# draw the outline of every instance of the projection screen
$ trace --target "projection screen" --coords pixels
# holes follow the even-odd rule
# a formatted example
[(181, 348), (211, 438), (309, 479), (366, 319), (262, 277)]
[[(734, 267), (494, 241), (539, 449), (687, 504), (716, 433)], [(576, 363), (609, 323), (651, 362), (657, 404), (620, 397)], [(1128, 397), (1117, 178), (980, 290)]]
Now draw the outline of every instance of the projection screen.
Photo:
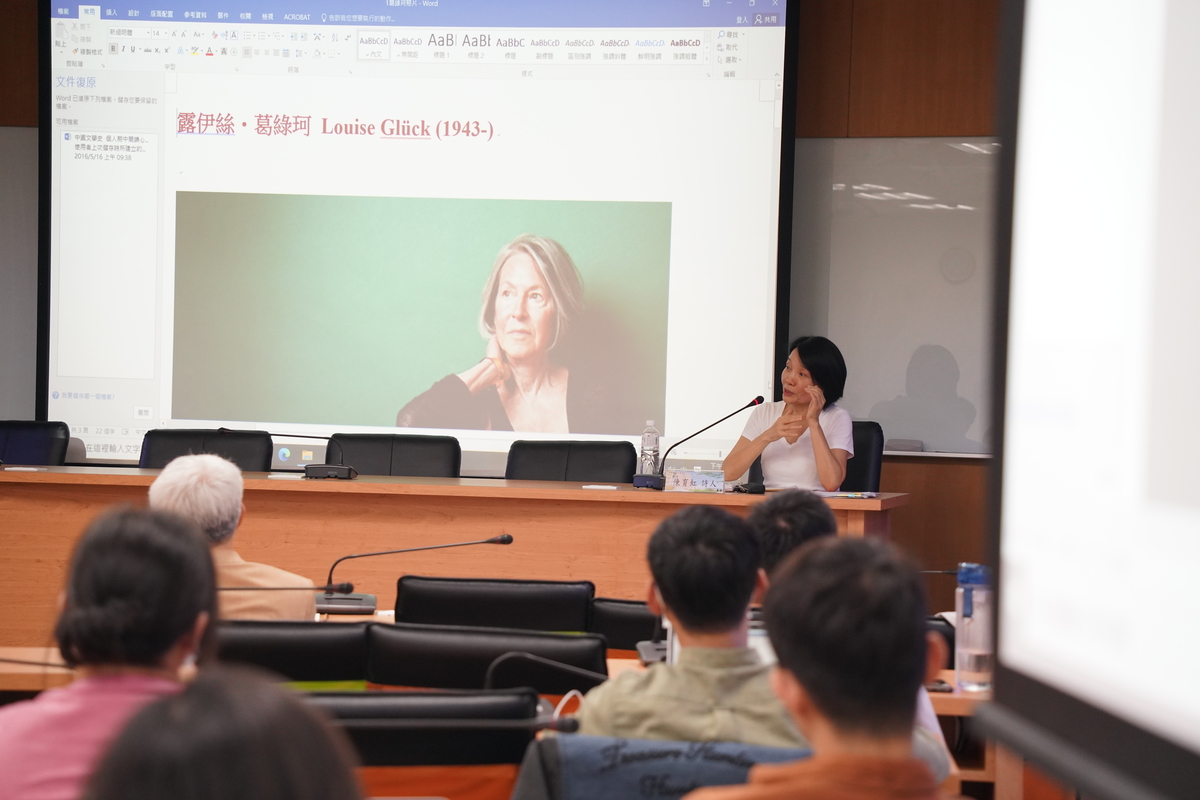
[[(789, 252), (793, 93), (785, 89), (786, 0), (572, 0), (568, 2), (461, 0), (298, 0), (194, 2), (122, 0), (109, 5), (45, 4), (43, 19), (43, 197), (40, 415), (67, 421), (92, 461), (136, 461), (144, 431), (158, 427), (252, 427), (277, 434), (276, 466), (294, 468), (322, 456), (315, 442), (282, 435), (401, 431), (453, 433), (468, 451), (503, 453), (514, 438), (624, 438), (632, 441), (653, 418), (669, 444), (759, 394), (772, 395), (777, 367), (779, 254)], [(549, 387), (567, 411), (532, 420), (469, 386), (493, 357), (529, 392)], [(688, 445), (682, 456), (720, 459), (740, 434), (743, 418), (735, 418)], [(533, 263), (536, 287), (504, 288), (513, 254)], [(505, 302), (511, 289), (524, 298), (522, 323), (511, 323)]]
[(1200, 406), (1200, 290), (1197, 183), (1200, 167), (1194, 144), (1200, 122), (1199, 6), (1178, 0), (1030, 1), (1010, 4), (1007, 80), (1003, 111), (1005, 149), (996, 262), (1001, 268), (997, 363), (998, 418), (1003, 420), (1000, 493), (996, 511), (999, 615), (995, 702), (979, 714), (994, 733), (1092, 798), (1195, 798), (1200, 777), (1200, 648), (1195, 621), (1200, 609), (1192, 573), (1200, 556), (1196, 414)]

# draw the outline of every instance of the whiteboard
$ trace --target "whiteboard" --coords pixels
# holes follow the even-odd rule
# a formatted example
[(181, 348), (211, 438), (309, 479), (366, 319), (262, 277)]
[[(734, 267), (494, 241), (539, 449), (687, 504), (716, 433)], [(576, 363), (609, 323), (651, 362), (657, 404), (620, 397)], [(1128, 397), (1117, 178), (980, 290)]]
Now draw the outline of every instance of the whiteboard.
[(790, 322), (792, 335), (827, 335), (844, 353), (848, 369), (845, 397), (839, 402), (855, 419), (879, 421), (887, 440), (920, 440), (928, 453), (990, 453), (989, 383), (992, 279), (992, 195), (999, 148), (993, 138), (797, 139)]

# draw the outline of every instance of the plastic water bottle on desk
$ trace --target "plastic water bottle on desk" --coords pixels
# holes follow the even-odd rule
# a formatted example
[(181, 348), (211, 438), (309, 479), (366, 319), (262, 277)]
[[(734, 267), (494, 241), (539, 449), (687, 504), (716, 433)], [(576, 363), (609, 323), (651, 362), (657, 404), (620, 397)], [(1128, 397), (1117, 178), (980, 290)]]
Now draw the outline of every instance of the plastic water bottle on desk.
[(656, 428), (654, 420), (647, 420), (645, 428), (641, 436), (641, 443), (639, 456), (638, 469), (638, 474), (651, 475), (658, 473), (658, 465), (660, 434)]
[(994, 596), (991, 584), (991, 570), (986, 566), (973, 563), (959, 563), (955, 605), (956, 612), (955, 649), (956, 682), (960, 691), (986, 691), (992, 688), (994, 664), (993, 641)]

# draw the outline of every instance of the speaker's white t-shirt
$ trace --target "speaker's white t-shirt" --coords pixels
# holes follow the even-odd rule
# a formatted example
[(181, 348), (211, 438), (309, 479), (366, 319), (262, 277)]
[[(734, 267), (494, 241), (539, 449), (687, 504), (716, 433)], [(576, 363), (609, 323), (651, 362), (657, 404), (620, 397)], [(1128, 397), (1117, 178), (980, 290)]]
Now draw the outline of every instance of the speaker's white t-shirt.
[[(761, 456), (765, 484), (767, 488), (798, 488), (810, 490), (822, 490), (815, 462), (810, 432), (807, 430), (790, 446), (785, 439), (776, 440), (766, 447)], [(842, 449), (854, 456), (852, 419), (850, 413), (832, 403), (819, 414), (819, 424), (831, 449)], [(752, 441), (773, 425), (783, 412), (786, 403), (780, 401), (762, 404), (753, 410), (741, 436)]]

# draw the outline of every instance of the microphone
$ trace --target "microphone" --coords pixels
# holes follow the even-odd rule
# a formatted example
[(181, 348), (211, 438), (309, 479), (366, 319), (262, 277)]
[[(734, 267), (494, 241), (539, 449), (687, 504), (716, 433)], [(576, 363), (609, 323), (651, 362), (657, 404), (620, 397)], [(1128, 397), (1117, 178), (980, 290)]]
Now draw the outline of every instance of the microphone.
[(347, 729), (393, 730), (398, 729), (426, 730), (431, 729), (468, 730), (499, 730), (530, 731), (551, 730), (566, 733), (576, 733), (579, 728), (579, 721), (574, 716), (563, 716), (556, 718), (543, 717), (524, 720), (384, 718), (358, 718), (334, 719), (334, 724)]
[[(326, 591), (322, 598), (318, 596), (316, 606), (318, 613), (331, 614), (353, 614), (366, 615), (375, 613), (377, 606), (377, 599), (375, 595), (364, 593), (350, 593), (346, 597), (334, 598), (332, 591)], [(378, 556), (483, 544), (510, 545), (514, 538), (508, 534), (502, 534), (489, 539), (364, 553), (347, 555), (338, 559), (332, 564), (327, 577), (327, 586), (333, 584), (333, 572), (337, 565), (346, 560)]]
[(7, 658), (0, 658), (0, 663), (12, 664), (30, 666), (49, 667), (73, 671), (74, 668), (62, 662), (47, 662), (31, 660)]
[(664, 469), (667, 457), (675, 447), (704, 432), (746, 409), (762, 404), (764, 400), (763, 396), (759, 395), (745, 405), (719, 419), (713, 423), (674, 443), (661, 458), (656, 472), (652, 474), (640, 474), (634, 476), (633, 485), (637, 488), (649, 488), (661, 490), (665, 487)]
[(354, 583), (346, 582), (334, 584), (330, 583), (324, 586), (304, 587), (261, 587), (257, 586), (237, 587), (217, 587), (217, 591), (299, 591), (322, 592), (329, 594), (354, 594)]

